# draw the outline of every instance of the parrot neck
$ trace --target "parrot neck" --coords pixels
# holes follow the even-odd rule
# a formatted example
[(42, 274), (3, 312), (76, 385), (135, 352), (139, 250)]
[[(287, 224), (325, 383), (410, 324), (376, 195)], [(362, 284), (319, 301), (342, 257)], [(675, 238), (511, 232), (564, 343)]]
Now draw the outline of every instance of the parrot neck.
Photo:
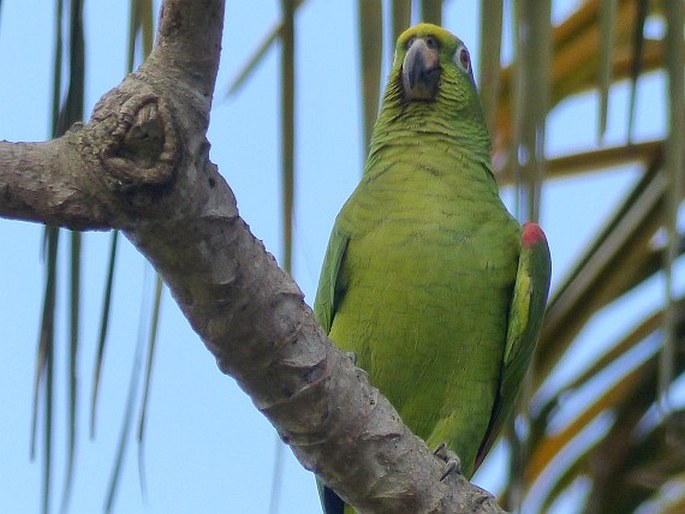
[[(443, 176), (447, 179), (472, 172), (475, 177), (491, 185), (496, 190), (497, 186), (492, 171), (489, 136), (484, 124), (473, 118), (449, 119), (445, 116), (435, 116), (435, 104), (422, 103), (409, 105), (402, 111), (391, 112), (387, 109), (382, 110), (375, 126), (364, 174), (369, 179), (388, 170), (384, 163), (402, 161), (417, 169), (425, 169), (435, 175)], [(454, 170), (463, 170), (458, 175)]]
[[(490, 138), (485, 124), (479, 99), (475, 92), (464, 92), (456, 102), (454, 95), (439, 94), (434, 101), (406, 101), (402, 91), (403, 86), (397, 70), (389, 79), (381, 110), (374, 128), (364, 174), (366, 180), (373, 180), (398, 165), (406, 173), (424, 170), (446, 182), (459, 186), (466, 180), (480, 182), (484, 188), (496, 192), (497, 187), (492, 170)], [(459, 91), (458, 84), (447, 89)]]
[(415, 120), (410, 118), (401, 121), (395, 120), (384, 120), (381, 116), (375, 126), (369, 149), (370, 153), (392, 144), (399, 144), (408, 145), (407, 148), (420, 147), (430, 144), (435, 146), (437, 151), (443, 144), (460, 150), (465, 156), (474, 160), (490, 162), (491, 154), (490, 138), (484, 127), (480, 127), (471, 120), (465, 120), (449, 121), (437, 119), (428, 119), (424, 116), (416, 116)]

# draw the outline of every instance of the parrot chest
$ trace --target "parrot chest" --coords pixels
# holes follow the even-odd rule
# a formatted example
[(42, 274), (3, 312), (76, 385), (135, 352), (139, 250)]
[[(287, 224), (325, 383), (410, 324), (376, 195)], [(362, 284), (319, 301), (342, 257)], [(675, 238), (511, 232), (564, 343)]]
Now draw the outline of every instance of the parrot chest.
[[(340, 300), (330, 333), (331, 338), (341, 347), (357, 354), (358, 365), (368, 372), (372, 383), (387, 395), (411, 429), (431, 444), (446, 441), (460, 453), (464, 444), (457, 439), (483, 437), (498, 386), (507, 325), (507, 316), (518, 259), (518, 226), (496, 197), (491, 204), (481, 198), (448, 196), (442, 187), (419, 192), (396, 190), (390, 192), (392, 203), (384, 201), (383, 195), (368, 195), (356, 202), (350, 238), (340, 272)], [(478, 420), (468, 431), (458, 425), (465, 420)], [(355, 224), (367, 229), (354, 231)]]

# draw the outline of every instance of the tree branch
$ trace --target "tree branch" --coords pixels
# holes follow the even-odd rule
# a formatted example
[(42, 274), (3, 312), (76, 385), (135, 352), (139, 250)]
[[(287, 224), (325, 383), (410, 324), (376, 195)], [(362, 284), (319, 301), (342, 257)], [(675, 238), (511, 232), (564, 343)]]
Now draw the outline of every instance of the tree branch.
[(395, 409), (369, 383), (366, 376), (324, 336), (297, 286), (280, 268), (240, 218), (233, 193), (208, 157), (209, 145), (205, 136), (218, 64), (224, 5), (220, 0), (168, 0), (163, 3), (157, 46), (145, 64), (99, 101), (88, 124), (47, 143), (0, 143), (0, 216), (55, 224), (78, 229), (120, 228), (161, 274), (188, 320), (215, 357), (222, 372), (233, 376), (277, 429), (303, 465), (321, 475), (341, 496), (364, 512), (502, 512), (490, 495), (454, 473), (441, 482), (442, 463), (403, 425)]

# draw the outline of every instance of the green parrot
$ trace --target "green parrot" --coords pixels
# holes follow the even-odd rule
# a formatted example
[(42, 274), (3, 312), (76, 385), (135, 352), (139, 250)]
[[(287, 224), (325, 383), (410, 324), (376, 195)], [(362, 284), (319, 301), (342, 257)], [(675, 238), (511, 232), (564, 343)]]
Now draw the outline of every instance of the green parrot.
[[(529, 222), (521, 227), (502, 204), (492, 169), (490, 142), (473, 76), (469, 53), (462, 41), (441, 27), (423, 23), (410, 28), (399, 37), (380, 113), (375, 125), (362, 180), (337, 216), (324, 261), (314, 307), (317, 320), (341, 349), (356, 355), (356, 364), (367, 372), (370, 380), (394, 405), (405, 424), (431, 447), (443, 446), (460, 458), (460, 472), (469, 479), (485, 457), (505, 421), (511, 416), (541, 328), (549, 286), (551, 263), (545, 235), (538, 225)], [(331, 490), (319, 484), (325, 514), (347, 514), (355, 512)]]

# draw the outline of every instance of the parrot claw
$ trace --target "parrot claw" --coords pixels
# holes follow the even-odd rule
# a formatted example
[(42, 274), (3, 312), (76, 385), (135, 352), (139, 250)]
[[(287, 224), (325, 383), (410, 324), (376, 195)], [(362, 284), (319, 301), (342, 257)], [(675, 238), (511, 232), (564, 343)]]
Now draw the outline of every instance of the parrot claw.
[(449, 460), (446, 464), (440, 479), (442, 481), (450, 474), (454, 472), (460, 473), (460, 462), (453, 460)]
[(368, 373), (363, 369), (359, 367), (357, 367), (357, 354), (354, 352), (346, 352), (346, 355), (350, 361), (356, 368), (357, 373), (360, 373), (368, 379)]
[(440, 481), (444, 480), (448, 475), (455, 472), (461, 474), (461, 463), (459, 458), (456, 453), (447, 448), (446, 442), (441, 442), (438, 446), (433, 454), (442, 460), (446, 463)]

